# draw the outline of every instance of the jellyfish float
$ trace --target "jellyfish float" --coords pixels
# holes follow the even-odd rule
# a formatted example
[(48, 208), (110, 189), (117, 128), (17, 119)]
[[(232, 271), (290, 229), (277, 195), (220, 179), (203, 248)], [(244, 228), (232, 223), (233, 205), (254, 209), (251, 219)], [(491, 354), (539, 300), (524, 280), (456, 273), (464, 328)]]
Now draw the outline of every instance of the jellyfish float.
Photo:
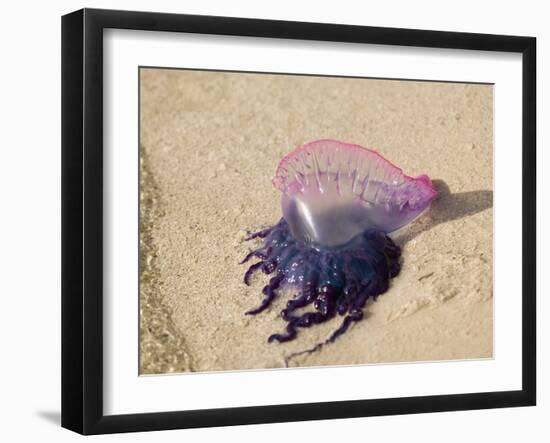
[(412, 222), (427, 210), (437, 194), (428, 176), (410, 177), (375, 151), (361, 146), (332, 140), (317, 140), (301, 146), (283, 158), (278, 166), (273, 184), (282, 194), (282, 218), (277, 224), (250, 235), (247, 240), (262, 238), (261, 246), (253, 250), (243, 259), (242, 264), (254, 258), (260, 259), (248, 268), (244, 276), (244, 283), (248, 285), (253, 274), (260, 270), (271, 277), (263, 289), (264, 298), (260, 305), (246, 314), (255, 315), (267, 309), (282, 290), (289, 288), (294, 289), (294, 297), (288, 301), (280, 316), (287, 322), (285, 332), (272, 334), (267, 341), (285, 342), (296, 338), (299, 329), (326, 322), (336, 316), (343, 316), (341, 324), (324, 342), (317, 345), (314, 349), (331, 342), (346, 332), (351, 324), (362, 319), (365, 303), (388, 290), (391, 279), (399, 273), (401, 249), (388, 235)]

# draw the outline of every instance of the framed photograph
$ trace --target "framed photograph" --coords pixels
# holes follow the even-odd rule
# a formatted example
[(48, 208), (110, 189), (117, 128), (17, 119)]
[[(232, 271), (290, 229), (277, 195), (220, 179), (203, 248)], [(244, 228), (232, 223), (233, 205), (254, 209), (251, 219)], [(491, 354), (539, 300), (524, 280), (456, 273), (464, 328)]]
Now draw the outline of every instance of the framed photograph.
[(536, 39), (524, 37), (235, 18), (83, 9), (62, 17), (62, 426), (83, 434), (93, 434), (535, 405), (536, 119)]

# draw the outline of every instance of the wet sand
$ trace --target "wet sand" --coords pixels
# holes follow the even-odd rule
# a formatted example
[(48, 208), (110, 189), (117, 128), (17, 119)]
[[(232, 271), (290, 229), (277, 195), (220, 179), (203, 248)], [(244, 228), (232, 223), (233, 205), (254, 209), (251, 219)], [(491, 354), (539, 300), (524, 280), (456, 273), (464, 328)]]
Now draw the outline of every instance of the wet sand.
[[(491, 358), (493, 350), (492, 200), (493, 86), (483, 85), (227, 73), (174, 70), (141, 69), (141, 348), (141, 374), (193, 371), (211, 371), (265, 368), (434, 360)], [(270, 334), (283, 331), (286, 324), (278, 314), (291, 294), (283, 293), (271, 308), (256, 316), (244, 316), (244, 312), (260, 304), (267, 277), (257, 273), (250, 288), (241, 283), (246, 266), (238, 263), (255, 244), (243, 241), (247, 233), (280, 220), (280, 195), (270, 182), (281, 157), (304, 142), (329, 137), (374, 148), (410, 175), (429, 174), (440, 194), (431, 211), (394, 238), (403, 248), (402, 271), (392, 282), (389, 290), (365, 308), (365, 317), (332, 345), (324, 346), (319, 352), (287, 359), (289, 355), (312, 347), (327, 338), (340, 324), (341, 318), (301, 331), (297, 339), (286, 344), (266, 343)]]

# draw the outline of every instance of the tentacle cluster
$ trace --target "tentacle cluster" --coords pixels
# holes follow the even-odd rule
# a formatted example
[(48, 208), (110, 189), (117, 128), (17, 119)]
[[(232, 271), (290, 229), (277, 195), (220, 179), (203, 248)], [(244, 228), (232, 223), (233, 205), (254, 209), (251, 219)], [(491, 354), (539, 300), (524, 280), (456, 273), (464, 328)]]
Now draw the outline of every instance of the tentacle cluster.
[[(296, 288), (296, 294), (281, 312), (282, 318), (288, 322), (285, 332), (271, 335), (268, 340), (282, 342), (293, 340), (297, 335), (299, 329), (322, 323), (338, 315), (344, 316), (342, 323), (324, 343), (332, 342), (346, 331), (353, 322), (363, 319), (363, 309), (368, 299), (377, 297), (388, 289), (390, 279), (396, 276), (400, 270), (399, 258), (401, 254), (400, 248), (384, 233), (378, 230), (366, 230), (344, 246), (332, 249), (320, 249), (310, 244), (294, 239), (284, 218), (275, 225), (251, 235), (246, 239), (263, 238), (262, 246), (250, 252), (241, 263), (245, 263), (254, 258), (260, 259), (248, 268), (244, 276), (244, 282), (248, 285), (253, 274), (259, 270), (272, 277), (263, 289), (264, 299), (258, 307), (247, 312), (251, 316), (266, 310), (277, 296), (277, 291), (287, 287)], [(298, 314), (298, 309), (313, 305), (313, 310)]]

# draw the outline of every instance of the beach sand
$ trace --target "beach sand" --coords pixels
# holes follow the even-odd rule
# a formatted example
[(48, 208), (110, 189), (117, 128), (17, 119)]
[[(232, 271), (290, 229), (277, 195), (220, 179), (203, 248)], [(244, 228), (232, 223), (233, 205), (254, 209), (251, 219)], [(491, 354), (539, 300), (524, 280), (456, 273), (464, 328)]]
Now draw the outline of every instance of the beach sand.
[[(487, 85), (147, 69), (140, 69), (141, 214), (141, 269), (140, 288), (141, 323), (140, 374), (192, 371), (213, 371), (304, 366), (364, 364), (368, 363), (489, 358), (493, 352), (492, 198), (493, 86)], [(271, 308), (256, 316), (244, 316), (244, 312), (260, 304), (267, 275), (256, 274), (249, 288), (241, 282), (247, 267), (238, 263), (256, 243), (243, 241), (248, 232), (276, 223), (281, 218), (280, 195), (270, 182), (281, 157), (307, 141), (330, 138), (374, 148), (409, 175), (429, 174), (440, 194), (429, 212), (393, 238), (403, 249), (401, 273), (391, 281), (390, 289), (365, 308), (365, 318), (334, 343), (317, 352), (287, 359), (290, 354), (305, 350), (326, 339), (340, 324), (341, 317), (299, 332), (298, 339), (287, 343), (267, 343), (267, 337), (286, 328), (278, 313), (292, 294), (282, 293)]]

